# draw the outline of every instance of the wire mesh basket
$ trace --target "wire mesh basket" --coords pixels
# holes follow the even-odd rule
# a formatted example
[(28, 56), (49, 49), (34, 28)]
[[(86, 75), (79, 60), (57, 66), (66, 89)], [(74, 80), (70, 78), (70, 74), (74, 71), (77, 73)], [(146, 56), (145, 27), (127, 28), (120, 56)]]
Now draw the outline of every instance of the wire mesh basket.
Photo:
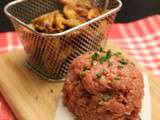
[[(52, 81), (56, 81), (62, 80), (66, 74), (68, 69), (69, 64), (71, 63), (74, 58), (88, 51), (97, 50), (103, 45), (107, 42), (107, 37), (104, 33), (109, 30), (110, 26), (114, 21), (116, 14), (120, 9), (122, 5), (121, 1), (117, 0), (110, 0), (107, 9), (108, 11), (101, 15), (81, 25), (70, 29), (60, 33), (52, 34), (40, 33), (31, 28), (29, 25), (33, 19), (41, 15), (58, 9), (62, 9), (62, 6), (58, 2), (58, 0), (18, 0), (8, 4), (5, 8), (5, 12), (12, 22), (15, 28), (19, 33), (21, 39), (26, 53), (27, 53), (27, 62), (32, 69), (37, 73), (42, 76)], [(106, 0), (99, 0), (99, 5), (104, 5)], [(102, 8), (105, 6), (99, 6)]]

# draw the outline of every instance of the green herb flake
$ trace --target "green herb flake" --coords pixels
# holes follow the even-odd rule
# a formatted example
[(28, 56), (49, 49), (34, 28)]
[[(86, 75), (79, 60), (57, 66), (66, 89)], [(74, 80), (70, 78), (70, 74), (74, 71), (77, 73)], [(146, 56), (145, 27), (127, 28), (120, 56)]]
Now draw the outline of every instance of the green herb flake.
[(101, 57), (99, 61), (100, 61), (101, 64), (109, 59), (108, 58), (105, 54), (105, 56)]
[(118, 57), (123, 54), (121, 52), (117, 52), (113, 54)]
[(116, 80), (120, 80), (121, 78), (121, 76), (117, 76), (113, 79)]
[(112, 55), (111, 49), (110, 51), (109, 49), (106, 54), (99, 59), (100, 63), (102, 64), (102, 63), (107, 61), (108, 60), (109, 60)]
[(101, 47), (99, 51), (102, 52), (106, 51), (104, 49), (104, 48)]
[(84, 76), (84, 72), (80, 72), (79, 76), (80, 74), (80, 78), (83, 78)]
[(107, 69), (103, 68), (102, 72), (106, 72), (106, 70)]
[(124, 66), (122, 65), (118, 65), (118, 68), (124, 68)]
[(102, 95), (101, 96), (103, 101), (105, 102), (111, 99), (112, 99), (112, 94), (110, 93), (102, 93)]
[(91, 69), (87, 66), (84, 66), (83, 69), (83, 71), (86, 71)]
[(102, 74), (101, 73), (97, 73), (96, 75), (97, 79), (101, 78)]
[(98, 59), (99, 55), (96, 51), (92, 56), (91, 56), (93, 60), (94, 60)]
[(128, 64), (126, 60), (122, 58), (123, 59), (119, 60), (120, 63), (124, 65), (127, 65)]

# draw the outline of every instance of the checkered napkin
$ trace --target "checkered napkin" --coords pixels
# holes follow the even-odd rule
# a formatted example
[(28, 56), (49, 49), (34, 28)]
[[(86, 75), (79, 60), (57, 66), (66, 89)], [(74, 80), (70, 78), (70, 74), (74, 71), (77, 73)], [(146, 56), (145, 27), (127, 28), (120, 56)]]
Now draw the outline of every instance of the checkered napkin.
[[(160, 15), (156, 15), (141, 20), (130, 23), (124, 24), (114, 24), (111, 29), (109, 37), (110, 41), (111, 40), (121, 48), (124, 50), (131, 56), (140, 64), (157, 75), (159, 78), (160, 76)], [(0, 36), (0, 53), (4, 53), (4, 52), (13, 50), (14, 49), (21, 49), (23, 48), (19, 38), (16, 32), (11, 32), (7, 33), (1, 33)], [(14, 118), (12, 114), (8, 108), (2, 97), (0, 97), (0, 120), (13, 120)]]
[(110, 39), (121, 48), (131, 56), (140, 64), (145, 67), (149, 70), (156, 74), (159, 78), (160, 76), (160, 15), (156, 15), (156, 16), (149, 17), (145, 19), (137, 21), (131, 23), (123, 24), (116, 24), (112, 27), (110, 35)]

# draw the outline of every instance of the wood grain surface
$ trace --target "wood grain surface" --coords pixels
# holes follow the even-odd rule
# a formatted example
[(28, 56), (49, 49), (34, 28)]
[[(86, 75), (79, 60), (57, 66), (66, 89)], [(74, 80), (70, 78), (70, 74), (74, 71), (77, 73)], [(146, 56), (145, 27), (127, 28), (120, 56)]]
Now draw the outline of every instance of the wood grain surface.
[[(26, 56), (23, 50), (18, 50), (20, 51), (15, 51), (5, 54), (0, 57), (0, 90), (2, 93), (4, 97), (16, 116), (18, 120), (54, 120), (54, 117), (57, 106), (57, 104), (63, 83), (55, 83), (49, 82), (39, 77), (26, 67), (25, 62)], [(140, 67), (144, 72), (148, 73), (149, 77), (149, 80), (152, 100), (152, 120), (160, 120), (160, 114), (158, 114), (160, 110), (160, 104), (159, 106), (160, 98), (160, 79), (156, 78), (151, 72), (147, 71)], [(113, 43), (109, 42), (107, 47), (113, 49), (118, 50), (118, 49)]]

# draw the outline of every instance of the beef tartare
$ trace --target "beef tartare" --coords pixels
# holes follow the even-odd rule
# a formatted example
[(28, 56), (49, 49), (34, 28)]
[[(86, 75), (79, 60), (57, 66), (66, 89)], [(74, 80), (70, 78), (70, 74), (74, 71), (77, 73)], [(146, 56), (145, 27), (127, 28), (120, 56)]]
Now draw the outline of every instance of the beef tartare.
[(141, 108), (142, 100), (144, 93), (143, 89), (144, 89), (143, 77), (141, 72), (138, 69), (133, 62), (126, 58), (119, 52), (112, 52), (111, 50), (105, 51), (101, 48), (100, 51), (94, 52), (90, 52), (80, 56), (74, 60), (70, 66), (67, 78), (65, 82), (63, 90), (64, 96), (64, 103), (71, 112), (75, 115), (78, 120), (139, 120), (139, 113)]

